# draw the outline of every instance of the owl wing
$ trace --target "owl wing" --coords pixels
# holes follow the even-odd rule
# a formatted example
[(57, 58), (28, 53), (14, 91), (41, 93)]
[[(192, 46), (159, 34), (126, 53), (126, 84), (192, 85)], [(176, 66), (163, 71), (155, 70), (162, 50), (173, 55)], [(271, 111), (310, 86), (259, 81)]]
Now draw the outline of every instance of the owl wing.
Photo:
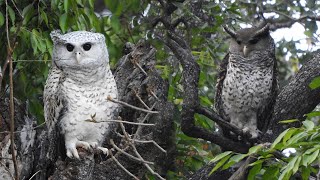
[(63, 104), (61, 98), (58, 94), (59, 89), (64, 79), (64, 75), (62, 71), (54, 65), (53, 65), (50, 71), (45, 85), (43, 98), (44, 100), (44, 112), (45, 120), (47, 125), (48, 131), (50, 131), (54, 128), (55, 124), (58, 120), (60, 115), (63, 108)]
[(277, 72), (277, 62), (275, 56), (273, 58), (272, 56), (274, 64), (273, 65), (273, 77), (272, 81), (271, 94), (268, 98), (264, 106), (259, 109), (258, 110), (257, 116), (257, 121), (258, 129), (262, 131), (263, 133), (267, 131), (269, 126), (274, 106), (278, 93), (278, 89), (279, 89), (278, 85)]
[(220, 64), (218, 71), (217, 80), (216, 88), (215, 99), (215, 109), (218, 114), (225, 120), (229, 121), (229, 120), (225, 113), (223, 109), (222, 92), (224, 79), (225, 79), (227, 71), (227, 67), (229, 62), (229, 52), (224, 58)]

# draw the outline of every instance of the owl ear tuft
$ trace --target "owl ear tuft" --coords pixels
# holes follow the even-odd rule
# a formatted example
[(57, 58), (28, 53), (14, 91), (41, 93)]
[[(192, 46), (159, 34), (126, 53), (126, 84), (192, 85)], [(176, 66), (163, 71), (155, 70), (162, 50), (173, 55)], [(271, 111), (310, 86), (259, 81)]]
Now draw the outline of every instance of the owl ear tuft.
[(269, 33), (269, 29), (270, 25), (271, 24), (267, 23), (257, 31), (254, 33), (254, 37), (266, 35)]
[(55, 30), (51, 32), (50, 35), (51, 38), (54, 43), (55, 44), (60, 42), (64, 42), (61, 38), (61, 34), (62, 36), (61, 31), (62, 30)]
[(236, 39), (237, 37), (237, 33), (231, 29), (224, 25), (223, 27), (226, 32), (233, 38)]

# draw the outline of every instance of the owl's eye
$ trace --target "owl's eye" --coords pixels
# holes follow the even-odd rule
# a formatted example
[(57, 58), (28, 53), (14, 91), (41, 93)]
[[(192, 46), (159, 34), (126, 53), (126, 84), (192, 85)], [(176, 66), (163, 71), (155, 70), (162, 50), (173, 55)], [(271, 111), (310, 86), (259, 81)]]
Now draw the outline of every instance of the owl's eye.
[(90, 50), (92, 45), (90, 43), (86, 43), (83, 45), (83, 49), (86, 51), (89, 51)]
[(241, 41), (237, 40), (239, 41), (235, 41), (240, 45), (241, 45)]
[(253, 39), (248, 41), (250, 42), (248, 43), (252, 44), (256, 44), (259, 40), (257, 39)]
[(74, 46), (73, 45), (68, 43), (67, 45), (66, 43), (66, 49), (70, 52), (72, 52), (74, 48)]

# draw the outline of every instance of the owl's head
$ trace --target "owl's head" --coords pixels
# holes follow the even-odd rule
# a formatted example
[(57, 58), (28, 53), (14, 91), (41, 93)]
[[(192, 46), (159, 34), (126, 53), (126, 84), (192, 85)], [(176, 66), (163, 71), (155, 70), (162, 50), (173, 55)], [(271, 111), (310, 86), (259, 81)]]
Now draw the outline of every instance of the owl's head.
[(109, 60), (107, 48), (105, 42), (105, 38), (103, 34), (84, 31), (76, 31), (65, 34), (61, 34), (60, 31), (53, 31), (50, 35), (52, 39), (54, 44), (53, 53), (53, 63), (59, 67), (66, 68), (70, 68), (97, 67), (108, 64)]
[(240, 55), (245, 58), (250, 57), (255, 53), (260, 53), (268, 51), (270, 53), (274, 53), (274, 42), (269, 32), (269, 24), (265, 24), (257, 27), (247, 28), (242, 29), (237, 31), (236, 32), (229, 28), (225, 26), (224, 25), (224, 30), (231, 36), (231, 40), (229, 48), (229, 52), (232, 54), (236, 54)]

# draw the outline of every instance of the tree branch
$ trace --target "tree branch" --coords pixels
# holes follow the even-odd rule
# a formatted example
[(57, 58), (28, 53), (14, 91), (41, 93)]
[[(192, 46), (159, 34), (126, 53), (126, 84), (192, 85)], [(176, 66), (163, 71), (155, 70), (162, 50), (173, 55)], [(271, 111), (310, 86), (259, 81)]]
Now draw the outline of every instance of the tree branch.
[(298, 18), (294, 18), (282, 12), (277, 11), (273, 10), (269, 12), (273, 12), (281, 15), (287, 18), (286, 19), (286, 20), (281, 19), (277, 19), (269, 18), (265, 21), (270, 23), (270, 30), (273, 31), (274, 31), (281, 28), (287, 28), (291, 27), (294, 23), (298, 22), (302, 22), (307, 20), (308, 19), (318, 21), (320, 21), (320, 16), (304, 15)]
[(294, 126), (298, 124), (279, 124), (278, 122), (282, 120), (293, 119), (304, 119), (304, 115), (312, 111), (320, 102), (320, 88), (315, 89), (311, 89), (309, 86), (310, 82), (316, 77), (320, 76), (320, 50), (313, 53), (313, 57), (304, 64), (298, 72), (291, 80), (289, 84), (284, 87), (278, 96), (274, 108), (274, 112), (272, 116), (271, 122), (272, 138), (270, 139), (275, 139), (280, 133), (291, 126)]

